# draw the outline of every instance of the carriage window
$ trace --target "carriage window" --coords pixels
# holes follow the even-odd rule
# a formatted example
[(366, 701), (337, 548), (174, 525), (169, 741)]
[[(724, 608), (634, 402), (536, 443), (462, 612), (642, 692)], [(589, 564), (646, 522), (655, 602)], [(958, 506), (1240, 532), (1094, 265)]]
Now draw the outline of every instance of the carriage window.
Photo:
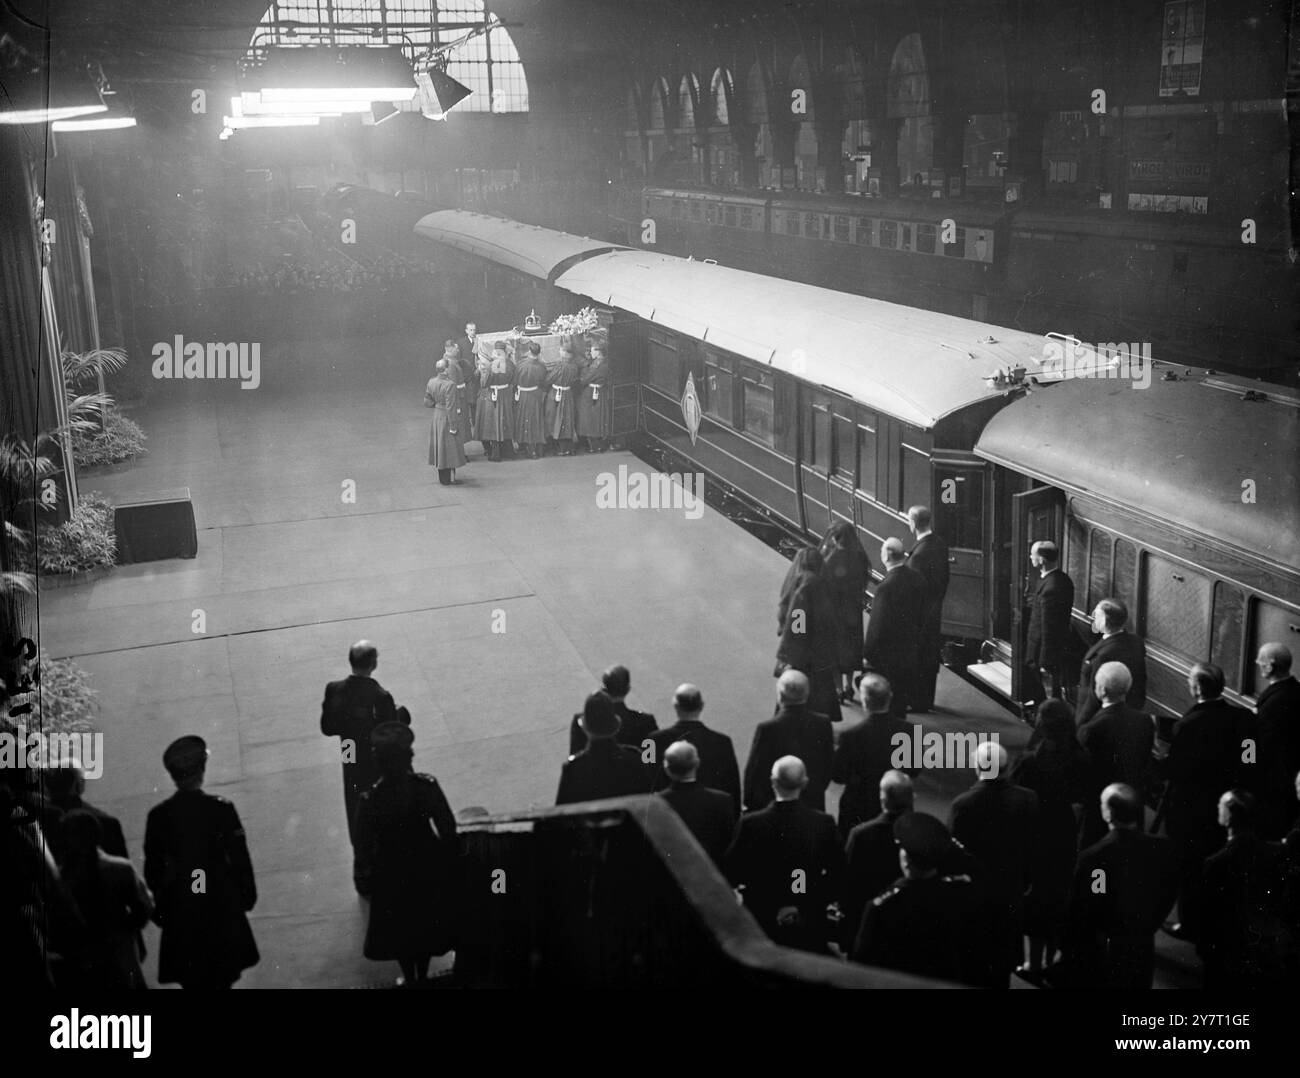
[(854, 471), (857, 464), (855, 441), (855, 425), (851, 420), (837, 414), (833, 418), (832, 435), (833, 440), (832, 451), (833, 466), (835, 474), (851, 483), (855, 480)]
[(774, 446), (774, 379), (772, 374), (746, 365), (742, 370), (742, 405), (743, 427), (745, 432), (770, 446)]
[(807, 213), (804, 216), (804, 236), (807, 238), (821, 238), (821, 217), (819, 214)]
[(859, 423), (857, 428), (858, 442), (858, 465), (857, 488), (870, 496), (875, 497), (877, 472), (877, 433), (873, 417), (871, 424)]
[(733, 376), (730, 361), (708, 353), (705, 362), (705, 394), (704, 409), (706, 413), (725, 422), (730, 425), (734, 425)]
[(913, 250), (913, 225), (902, 222), (899, 226), (900, 248), (906, 250)]
[(856, 243), (860, 245), (872, 245), (874, 242), (874, 232), (875, 220), (871, 218), (859, 217), (856, 224)]
[(900, 450), (900, 466), (901, 472), (899, 509), (903, 511), (913, 504), (930, 505), (930, 459), (928, 453), (902, 442)]
[(1242, 638), (1244, 619), (1244, 597), (1241, 591), (1230, 585), (1220, 581), (1215, 583), (1210, 661), (1224, 669), (1226, 687), (1240, 690), (1242, 678), (1241, 662)]
[(832, 464), (831, 441), (831, 413), (825, 404), (811, 403), (806, 443), (807, 455), (806, 463), (824, 473), (830, 470)]
[(836, 215), (833, 219), (833, 237), (835, 241), (846, 242), (850, 242), (850, 217), (842, 215)]
[(648, 338), (646, 354), (647, 360), (647, 383), (654, 388), (675, 397), (680, 395), (682, 388), (678, 347), (675, 340), (665, 335), (652, 332)]
[(885, 220), (880, 221), (880, 237), (879, 246), (883, 248), (892, 249), (897, 249), (897, 239), (898, 229), (897, 222)]
[(1111, 569), (1112, 539), (1108, 532), (1094, 528), (1091, 535), (1087, 597), (1087, 609), (1091, 611), (1102, 598), (1111, 597)]
[(737, 227), (737, 206), (728, 204), (724, 206), (724, 224), (729, 227)]
[(798, 213), (788, 212), (785, 216), (785, 229), (788, 234), (797, 236), (800, 235), (800, 221)]
[(752, 207), (741, 207), (739, 211), (739, 219), (740, 227), (747, 229), (753, 228), (753, 212)]
[(1209, 650), (1209, 631), (1212, 590), (1210, 580), (1182, 564), (1150, 553), (1147, 557), (1143, 603), (1143, 627), (1149, 640), (1175, 651), (1194, 661), (1202, 661)]
[(1248, 684), (1253, 695), (1263, 690), (1262, 684), (1256, 684), (1258, 674), (1253, 662), (1259, 647), (1266, 643), (1280, 643), (1286, 646), (1295, 654), (1300, 643), (1300, 612), (1254, 597), (1251, 601), (1250, 620), (1250, 663), (1248, 667)]
[[(1080, 583), (1087, 579), (1088, 543), (1089, 530), (1087, 524), (1070, 514), (1067, 524), (1066, 572), (1072, 581)], [(1076, 589), (1075, 606), (1081, 609), (1086, 602), (1086, 596)]]
[(1137, 570), (1137, 550), (1133, 543), (1119, 538), (1115, 543), (1113, 571), (1113, 596), (1123, 601), (1130, 613), (1130, 620), (1135, 616), (1137, 596), (1136, 578)]
[(958, 227), (955, 231), (954, 243), (943, 245), (943, 254), (947, 256), (964, 257), (965, 253), (965, 228)]
[(935, 254), (936, 228), (931, 224), (919, 224), (917, 228), (917, 244), (916, 248), (919, 253)]

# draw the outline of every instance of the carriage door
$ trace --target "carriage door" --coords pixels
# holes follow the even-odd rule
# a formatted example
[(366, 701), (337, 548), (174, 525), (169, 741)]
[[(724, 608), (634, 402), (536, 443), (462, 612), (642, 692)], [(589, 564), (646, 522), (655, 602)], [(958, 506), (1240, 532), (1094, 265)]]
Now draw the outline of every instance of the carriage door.
[(637, 430), (639, 414), (639, 374), (647, 345), (646, 322), (626, 312), (615, 310), (609, 328), (609, 351), (610, 377), (607, 391), (611, 393), (613, 401), (611, 435), (615, 437), (632, 435)]
[(819, 538), (824, 535), (833, 519), (831, 489), (834, 466), (832, 439), (834, 416), (833, 402), (830, 394), (800, 385), (800, 395), (803, 404), (802, 421), (803, 440), (800, 463), (805, 525), (808, 531)]
[(980, 639), (985, 635), (986, 617), (986, 595), (985, 488), (986, 466), (979, 461), (944, 458), (933, 457), (934, 493), (932, 501), (935, 532), (949, 545), (949, 586), (944, 601), (942, 631), (944, 635), (968, 639)]
[(1038, 580), (1038, 572), (1030, 563), (1029, 548), (1035, 541), (1052, 540), (1063, 550), (1064, 526), (1064, 497), (1059, 490), (1049, 487), (1036, 487), (1011, 497), (1011, 594), (1008, 600), (1012, 616), (1011, 625), (1012, 679), (1013, 701), (1025, 700), (1023, 657), (1028, 617), (1027, 596)]

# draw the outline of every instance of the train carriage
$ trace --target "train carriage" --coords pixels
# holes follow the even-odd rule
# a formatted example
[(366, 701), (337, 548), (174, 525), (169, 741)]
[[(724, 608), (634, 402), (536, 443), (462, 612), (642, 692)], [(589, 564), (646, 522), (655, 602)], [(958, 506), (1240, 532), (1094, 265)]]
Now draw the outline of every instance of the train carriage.
[(1156, 363), (1149, 385), (1106, 379), (1078, 379), (1016, 401), (989, 420), (974, 453), (995, 466), (990, 477), (994, 562), (990, 638), (997, 652), (970, 672), (995, 684), (1010, 680), (1013, 698), (1021, 698), (1017, 642), (1029, 542), (1049, 538), (1062, 544), (1063, 566), (1075, 583), (1075, 624), (1083, 632), (1096, 601), (1109, 596), (1125, 601), (1132, 629), (1144, 638), (1148, 652), (1148, 706), (1169, 716), (1183, 713), (1189, 705), (1185, 675), (1194, 661), (1211, 661), (1225, 670), (1228, 696), (1242, 703), (1259, 692), (1253, 660), (1258, 645), (1272, 640), (1300, 648), (1300, 398), (1261, 390), (1259, 383)]
[[(530, 305), (547, 315), (593, 302), (611, 309), (611, 359), (616, 433), (637, 435), (811, 539), (837, 519), (853, 522), (873, 558), (883, 537), (905, 537), (908, 505), (929, 504), (951, 549), (951, 583), (944, 610), (944, 634), (982, 647), (983, 657), (970, 671), (1012, 701), (1024, 698), (1018, 674), (1027, 550), (1032, 539), (1057, 538), (1078, 588), (1074, 618), (1081, 631), (1096, 600), (1111, 593), (1126, 600), (1151, 653), (1150, 707), (1166, 713), (1182, 712), (1182, 682), (1193, 661), (1215, 661), (1228, 672), (1231, 695), (1244, 699), (1254, 694), (1252, 649), (1267, 639), (1300, 643), (1300, 524), (1296, 502), (1300, 403), (1245, 382), (1158, 364), (1147, 388), (1109, 379), (1077, 379), (1034, 388), (1029, 382), (1060, 380), (1041, 336), (771, 277), (456, 211), (426, 217), (417, 230), (455, 252), (484, 303), (490, 296), (504, 325)], [(681, 406), (686, 379), (692, 378), (703, 410), (696, 438), (691, 438)]]
[[(632, 315), (630, 322), (615, 325), (614, 351), (637, 355), (641, 431), (680, 458), (767, 509), (798, 531), (819, 537), (836, 518), (853, 522), (871, 552), (889, 535), (906, 537), (906, 508), (915, 503), (935, 506), (941, 528), (954, 538), (951, 591), (945, 609), (944, 632), (974, 638), (985, 632), (986, 548), (978, 496), (964, 493), (983, 489), (985, 467), (971, 452), (982, 424), (1007, 401), (987, 376), (1006, 368), (1040, 369), (1043, 341), (1037, 336), (741, 271), (643, 251), (617, 251), (587, 259), (557, 276), (556, 285)], [(700, 430), (692, 442), (679, 404), (688, 375), (695, 381), (703, 411)]]

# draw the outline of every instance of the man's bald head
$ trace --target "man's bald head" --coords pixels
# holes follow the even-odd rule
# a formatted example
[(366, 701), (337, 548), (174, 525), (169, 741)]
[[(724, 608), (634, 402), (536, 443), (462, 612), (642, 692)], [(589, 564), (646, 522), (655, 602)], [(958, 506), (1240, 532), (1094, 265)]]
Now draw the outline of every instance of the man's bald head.
[(359, 673), (370, 673), (377, 667), (378, 653), (377, 648), (369, 641), (364, 639), (355, 643), (349, 650), (349, 663), (352, 669)]
[(1108, 825), (1118, 828), (1135, 828), (1141, 819), (1142, 811), (1142, 801), (1134, 788), (1123, 783), (1116, 783), (1106, 786), (1100, 796), (1101, 814)]
[(694, 745), (685, 741), (676, 741), (669, 746), (664, 755), (664, 767), (667, 774), (675, 781), (683, 781), (687, 782), (695, 780), (700, 762), (698, 751)]
[(673, 698), (673, 706), (679, 717), (692, 717), (700, 714), (704, 706), (702, 695), (698, 687), (689, 683), (683, 683), (675, 690)]
[(778, 698), (782, 704), (798, 705), (806, 703), (810, 694), (810, 682), (806, 675), (796, 670), (787, 670), (780, 675), (777, 682)]
[(1259, 649), (1256, 662), (1261, 674), (1266, 678), (1278, 680), (1288, 677), (1291, 673), (1293, 657), (1289, 649), (1281, 643), (1270, 642), (1262, 645)]
[(860, 700), (865, 711), (874, 714), (889, 713), (892, 703), (892, 689), (887, 679), (877, 673), (866, 673), (861, 679), (858, 686)]
[(1132, 676), (1126, 665), (1117, 661), (1105, 662), (1098, 670), (1094, 682), (1094, 689), (1099, 699), (1108, 704), (1118, 703), (1126, 697), (1132, 685)]
[(881, 810), (888, 814), (899, 815), (906, 812), (912, 811), (914, 803), (914, 786), (911, 778), (904, 772), (897, 770), (889, 770), (881, 777), (879, 788)]
[(904, 548), (902, 543), (898, 538), (888, 537), (881, 545), (881, 558), (887, 567), (901, 563), (904, 559)]
[(808, 780), (805, 764), (797, 757), (790, 755), (779, 758), (772, 766), (771, 783), (777, 800), (784, 801), (797, 799), (807, 784)]

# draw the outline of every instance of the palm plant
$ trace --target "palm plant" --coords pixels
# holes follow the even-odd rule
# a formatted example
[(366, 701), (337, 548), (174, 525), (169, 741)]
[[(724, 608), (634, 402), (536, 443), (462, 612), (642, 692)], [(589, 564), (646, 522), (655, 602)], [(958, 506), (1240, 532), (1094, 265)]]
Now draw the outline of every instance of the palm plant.
[(35, 592), (35, 577), (24, 568), (33, 562), (29, 552), (35, 522), (34, 513), (42, 480), (58, 470), (53, 461), (41, 451), (55, 442), (49, 434), (42, 434), (30, 443), (12, 434), (0, 438), (0, 518), (3, 522), (3, 537), (0, 541), (0, 596), (7, 596), (16, 592), (31, 593)]

